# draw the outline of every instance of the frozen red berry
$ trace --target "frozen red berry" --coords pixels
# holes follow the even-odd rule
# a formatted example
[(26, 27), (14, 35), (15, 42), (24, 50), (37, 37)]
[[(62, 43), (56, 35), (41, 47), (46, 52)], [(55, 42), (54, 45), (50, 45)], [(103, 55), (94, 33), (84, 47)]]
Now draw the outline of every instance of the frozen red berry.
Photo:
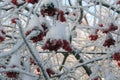
[(109, 27), (109, 31), (114, 31), (118, 29), (118, 26), (116, 26), (113, 24), (112, 23)]
[(53, 3), (49, 3), (46, 5), (42, 5), (41, 9), (41, 13), (43, 16), (44, 18), (45, 15), (50, 16), (54, 16), (56, 14), (57, 10), (54, 5)]
[(98, 35), (96, 34), (92, 34), (89, 36), (90, 40), (93, 40), (94, 41), (98, 39)]
[(45, 44), (42, 48), (44, 50), (49, 49), (47, 50), (54, 51), (52, 50), (56, 51), (62, 47), (62, 42), (59, 38), (59, 40), (52, 40), (48, 39)]
[(113, 60), (120, 61), (120, 52), (115, 52), (112, 57), (113, 57)]
[(110, 47), (110, 46), (115, 44), (115, 40), (111, 38), (107, 39), (106, 39), (103, 45), (103, 46), (107, 47), (105, 46), (109, 47)]
[(19, 20), (19, 18), (14, 18), (10, 20), (12, 21), (11, 22), (16, 24), (16, 20)]
[(52, 69), (48, 68), (47, 67), (46, 72), (47, 72), (49, 76), (56, 74), (55, 73)]
[(98, 24), (99, 27), (104, 27), (104, 25), (102, 24)]
[(5, 39), (5, 34), (6, 34), (4, 30), (0, 30), (1, 35), (0, 36), (0, 42), (3, 42)]
[(64, 12), (61, 10), (60, 10), (57, 15), (56, 20), (60, 20), (61, 22), (65, 22), (66, 20), (65, 15), (64, 17)]
[(120, 4), (120, 0), (118, 0), (116, 4)]
[(14, 79), (18, 78), (19, 73), (18, 72), (8, 71), (10, 72), (6, 72), (6, 76), (9, 78), (16, 78)]
[(18, 4), (17, 0), (11, 0), (12, 3), (17, 6)]
[(33, 65), (31, 64), (35, 65), (36, 65), (36, 64), (33, 58), (30, 57), (30, 65)]
[(69, 42), (67, 40), (63, 40), (63, 49), (64, 49), (69, 52), (73, 51), (72, 50), (72, 49)]
[(120, 62), (118, 60), (117, 64), (120, 68)]
[[(45, 33), (44, 32), (40, 30), (40, 33), (38, 35), (34, 36), (29, 40), (32, 40), (34, 44), (35, 43), (39, 41), (43, 40), (44, 35)], [(32, 31), (36, 31), (36, 29), (33, 29), (29, 31), (26, 31), (25, 35), (28, 36)]]

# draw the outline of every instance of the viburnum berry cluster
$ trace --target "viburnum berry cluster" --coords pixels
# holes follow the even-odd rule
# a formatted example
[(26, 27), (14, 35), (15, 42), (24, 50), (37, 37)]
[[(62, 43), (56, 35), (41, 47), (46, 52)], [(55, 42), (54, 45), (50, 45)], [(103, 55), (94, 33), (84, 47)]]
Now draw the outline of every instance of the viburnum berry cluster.
[(104, 47), (110, 47), (110, 46), (115, 44), (115, 41), (110, 33), (109, 32), (106, 36), (106, 39), (103, 44)]
[[(46, 68), (46, 71), (50, 77), (55, 74), (55, 71), (50, 68)], [(30, 57), (30, 65), (37, 66), (36, 63), (32, 57)], [(35, 74), (38, 75), (40, 75), (40, 71), (41, 72), (39, 67), (38, 67), (34, 70), (36, 70)]]
[(112, 22), (107, 25), (103, 25), (105, 24), (99, 23), (98, 26), (102, 29), (94, 29), (90, 35), (89, 37), (91, 41), (92, 40), (93, 41), (94, 39), (94, 41), (98, 39), (98, 34), (97, 33), (98, 31), (102, 31), (102, 34), (103, 32), (106, 36), (106, 38), (103, 44), (104, 47), (110, 47), (110, 46), (115, 44), (115, 41), (112, 36), (111, 32), (113, 32), (117, 30), (118, 30), (118, 26), (114, 23)]
[(102, 80), (98, 77), (94, 77), (96, 78), (90, 79), (93, 80)]
[(94, 30), (93, 30), (91, 34), (89, 36), (90, 40), (94, 41), (98, 39), (98, 35), (97, 34), (98, 30), (96, 29)]
[(51, 0), (48, 1), (46, 0), (44, 1), (43, 2), (43, 3), (41, 7), (41, 15), (42, 13), (43, 17), (48, 16), (55, 17), (55, 19), (61, 21), (61, 22), (65, 22), (66, 20), (65, 16), (63, 15), (65, 15), (64, 11), (60, 10), (59, 9), (56, 5), (55, 2), (57, 1), (54, 2)]
[(30, 32), (31, 34), (34, 30), (35, 32), (38, 31), (39, 32), (38, 35), (33, 36), (30, 40), (34, 41), (33, 42), (33, 43), (43, 40), (44, 32), (43, 32), (37, 28), (33, 28), (32, 30), (28, 31), (24, 34), (26, 34), (26, 36), (30, 35)]
[[(12, 78), (17, 79), (19, 75), (19, 72), (13, 71), (9, 71), (5, 73), (8, 78)], [(12, 69), (16, 68), (16, 66), (12, 66), (9, 68), (13, 68)]]
[(57, 39), (59, 40), (54, 39), (56, 40), (52, 40), (48, 39), (46, 42), (46, 44), (41, 48), (44, 50), (49, 49), (47, 50), (54, 51), (52, 50), (56, 51), (61, 48), (65, 49), (67, 51), (71, 52), (72, 50), (72, 49), (69, 42), (65, 40)]
[[(27, 36), (33, 33), (32, 37), (29, 39), (32, 40), (34, 43), (43, 40), (43, 37), (46, 35), (47, 32), (48, 32), (48, 27), (44, 21), (43, 23), (40, 23), (39, 18), (37, 16), (35, 16), (30, 20), (30, 23), (26, 29), (25, 34)], [(35, 32), (33, 33), (33, 32)], [(35, 33), (35, 34), (34, 33)]]
[[(118, 26), (114, 25), (116, 24), (110, 23), (107, 28), (102, 30), (103, 33), (106, 33), (117, 30), (118, 28)], [(105, 25), (101, 26), (104, 27), (104, 26)]]
[[(14, 54), (13, 54), (10, 59), (9, 64), (5, 67), (11, 69), (17, 68), (20, 69), (22, 65), (21, 64), (21, 60), (20, 62), (21, 56), (20, 55)], [(5, 73), (8, 78), (12, 78), (17, 79), (19, 76), (19, 72), (15, 71), (8, 71)]]
[(120, 68), (120, 51), (118, 51), (114, 53), (112, 57), (114, 61), (115, 59), (117, 62), (117, 64)]
[(18, 6), (18, 1), (16, 0), (11, 0), (11, 4), (12, 3), (17, 6)]
[(11, 24), (12, 23), (16, 24), (16, 21), (20, 19), (18, 18), (12, 18), (11, 20)]
[(66, 27), (63, 23), (59, 23), (59, 22), (55, 25), (57, 26), (52, 27), (48, 32), (46, 36), (46, 41), (42, 48), (43, 50), (47, 50), (54, 51), (52, 50), (56, 51), (61, 48), (62, 48), (67, 51), (71, 52), (72, 50), (71, 45), (70, 47), (70, 43), (68, 37), (66, 33), (66, 28), (64, 27)]

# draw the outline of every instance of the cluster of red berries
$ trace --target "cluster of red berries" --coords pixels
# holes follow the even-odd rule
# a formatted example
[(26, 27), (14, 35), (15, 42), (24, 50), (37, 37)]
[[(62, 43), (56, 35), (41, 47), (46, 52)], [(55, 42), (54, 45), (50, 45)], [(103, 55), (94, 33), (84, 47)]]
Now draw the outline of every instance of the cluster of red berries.
[(93, 80), (102, 80), (98, 77), (94, 77), (96, 78), (90, 79)]
[[(13, 71), (9, 71), (5, 73), (8, 78), (12, 78), (17, 79), (19, 75), (19, 72)], [(18, 67), (14, 65), (9, 68), (13, 68)]]
[[(39, 41), (43, 40), (44, 34), (44, 32), (40, 30), (39, 29), (40, 33), (39, 34), (35, 36), (30, 39), (31, 41), (32, 39), (33, 43), (35, 43)], [(38, 29), (34, 28), (31, 30), (26, 32), (25, 35), (28, 36), (32, 31), (36, 31), (37, 30), (38, 32)]]
[(6, 72), (6, 76), (9, 78), (14, 78), (14, 79), (18, 78), (19, 74), (18, 72), (8, 71), (10, 72)]
[(58, 10), (57, 7), (56, 9), (53, 3), (48, 3), (47, 5), (43, 5), (41, 8), (41, 13), (43, 16), (44, 18), (46, 14), (48, 16), (52, 16), (56, 15), (56, 20), (60, 20), (61, 22), (65, 22), (66, 20), (65, 16), (63, 15), (65, 14), (62, 10)]
[(103, 44), (103, 46), (104, 46), (107, 47), (105, 46), (109, 47), (110, 47), (110, 46), (115, 44), (115, 40), (113, 38), (109, 38), (108, 40), (107, 38)]
[(112, 55), (113, 59), (113, 60), (120, 61), (120, 52), (115, 52), (113, 56)]
[[(52, 69), (48, 68), (46, 68), (46, 72), (47, 72), (49, 76), (56, 74), (55, 73)], [(36, 65), (36, 64), (33, 58), (30, 57), (30, 65), (33, 65), (31, 64), (35, 65)], [(36, 68), (36, 75), (40, 75), (40, 68)]]
[(71, 52), (72, 50), (72, 49), (69, 42), (66, 40), (62, 40), (60, 39), (56, 40), (52, 40), (48, 39), (45, 44), (42, 48), (44, 50), (49, 49), (47, 50), (54, 51), (52, 50), (56, 51), (61, 48), (65, 49), (66, 51)]
[(98, 35), (96, 34), (92, 34), (89, 36), (90, 40), (97, 40), (98, 39)]
[(90, 40), (94, 41), (98, 39), (98, 35), (97, 34), (98, 30), (97, 28), (94, 32), (94, 34), (90, 34), (89, 36)]
[(14, 5), (18, 6), (18, 4), (17, 0), (11, 0), (11, 3), (15, 4)]
[(105, 29), (101, 32), (105, 33), (109, 33), (108, 32), (117, 30), (118, 28), (118, 26), (116, 26), (112, 23), (111, 23), (108, 29)]
[(3, 42), (5, 39), (5, 34), (6, 34), (4, 30), (0, 30), (1, 35), (0, 36), (0, 42)]
[[(117, 26), (112, 23), (111, 23), (108, 28), (109, 29), (103, 29), (102, 32), (107, 34), (108, 33), (112, 31), (114, 31), (118, 29), (118, 26)], [(110, 46), (115, 44), (115, 40), (112, 38), (110, 37), (104, 41), (103, 46), (104, 46), (107, 47), (105, 46), (109, 47), (110, 47)], [(98, 28), (95, 32), (95, 34), (92, 34), (89, 36), (90, 40), (94, 40), (94, 41), (98, 39), (97, 31), (98, 32), (99, 31)], [(104, 25), (103, 24), (99, 24), (98, 23), (99, 27), (104, 27)]]
[(60, 10), (57, 15), (56, 20), (60, 20), (62, 22), (66, 22), (66, 17), (65, 19), (64, 12), (61, 10)]
[(16, 24), (16, 20), (19, 20), (19, 18), (13, 18), (12, 20), (11, 18), (11, 23), (12, 23)]
[(120, 52), (118, 51), (119, 52), (115, 52), (112, 57), (114, 61), (115, 59), (117, 62), (117, 64), (120, 68)]
[(33, 30), (26, 31), (25, 35), (26, 34), (27, 37), (32, 31), (37, 31), (35, 30), (39, 31), (38, 30), (40, 31), (39, 35), (35, 36), (30, 39), (31, 40), (35, 43), (39, 41), (43, 40), (43, 38), (46, 34), (48, 32), (48, 28), (45, 23), (42, 23), (41, 26), (43, 29), (43, 31), (35, 28), (31, 29)]
[(55, 73), (52, 69), (48, 68), (46, 68), (46, 72), (47, 72), (49, 76), (56, 74)]
[(55, 8), (53, 3), (49, 3), (46, 5), (43, 4), (41, 8), (41, 13), (43, 16), (44, 17), (46, 15), (50, 16), (54, 16), (56, 13), (57, 9)]

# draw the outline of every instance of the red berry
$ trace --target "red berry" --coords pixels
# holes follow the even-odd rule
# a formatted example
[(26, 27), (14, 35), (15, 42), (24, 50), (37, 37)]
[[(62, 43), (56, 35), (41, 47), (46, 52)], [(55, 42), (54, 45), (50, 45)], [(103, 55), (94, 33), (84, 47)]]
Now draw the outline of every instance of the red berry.
[(5, 34), (6, 34), (4, 30), (0, 30), (1, 33), (0, 38), (0, 42), (3, 42), (5, 39)]
[(116, 4), (120, 4), (120, 0), (118, 0)]
[(30, 57), (30, 65), (33, 65), (31, 64), (36, 65), (35, 60), (34, 62), (33, 58)]
[(61, 22), (65, 22), (66, 20), (65, 15), (64, 17), (64, 12), (61, 10), (60, 10), (57, 15), (56, 20), (60, 20)]
[(19, 18), (14, 18), (10, 20), (12, 21), (11, 22), (16, 24), (16, 20), (19, 20)]
[(36, 68), (36, 75), (40, 75), (40, 68)]
[(17, 0), (11, 0), (12, 3), (17, 6), (18, 4)]
[(49, 68), (47, 68), (46, 71), (48, 74), (50, 76), (55, 74), (55, 72)]
[(1, 36), (0, 37), (0, 42), (3, 42), (5, 39), (5, 37)]
[(117, 64), (120, 68), (120, 62), (117, 62)]
[[(44, 32), (40, 30), (40, 33), (39, 34), (35, 36), (30, 39), (31, 41), (32, 39), (33, 43), (35, 43), (39, 41), (43, 40), (43, 38), (45, 35), (45, 33)], [(31, 30), (26, 32), (25, 35), (28, 36), (33, 30), (37, 30), (34, 28)]]
[(76, 16), (76, 13), (73, 13), (74, 16)]
[(118, 29), (118, 26), (111, 25), (110, 27), (109, 25), (109, 31), (114, 31)]
[(109, 31), (108, 29), (104, 30), (102, 32), (107, 34)]
[(110, 46), (115, 44), (115, 40), (111, 38), (107, 39), (106, 39), (103, 45), (103, 46), (107, 47), (105, 46), (109, 47), (110, 47)]
[(20, 73), (16, 72), (10, 71), (12, 72), (6, 72), (6, 76), (10, 78), (18, 78), (19, 74)]
[(101, 27), (104, 27), (103, 24), (97, 24)]
[(46, 16), (44, 15), (50, 16), (54, 16), (56, 14), (57, 10), (58, 9), (54, 8), (54, 4), (52, 2), (50, 5), (49, 3), (46, 7), (44, 4), (42, 8), (41, 6), (41, 13), (43, 16), (44, 17)]
[(64, 49), (69, 52), (73, 51), (72, 50), (72, 49), (69, 42), (65, 40), (63, 40), (63, 49)]
[(97, 77), (93, 79), (91, 80), (99, 80), (99, 78)]
[(98, 35), (96, 34), (92, 34), (89, 36), (90, 40), (94, 40), (94, 41), (98, 39)]
[(113, 59), (113, 60), (120, 61), (120, 52), (115, 52), (113, 56), (112, 55)]

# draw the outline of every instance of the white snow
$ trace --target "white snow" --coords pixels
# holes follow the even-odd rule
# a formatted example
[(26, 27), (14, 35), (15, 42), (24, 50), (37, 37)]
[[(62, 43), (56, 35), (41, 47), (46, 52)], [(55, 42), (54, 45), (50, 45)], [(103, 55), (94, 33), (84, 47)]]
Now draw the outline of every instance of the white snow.
[(66, 25), (65, 24), (60, 22), (56, 22), (56, 26), (53, 26), (48, 32), (46, 36), (46, 40), (49, 39), (53, 40), (51, 39), (58, 39), (56, 40), (60, 39), (64, 40), (62, 39), (67, 40), (68, 40), (69, 37), (67, 36)]
[(11, 55), (11, 58), (8, 66), (10, 66), (10, 67), (14, 65), (18, 67), (21, 67), (20, 63), (21, 64), (20, 58), (21, 59), (20, 53), (15, 54)]
[(43, 31), (43, 29), (40, 24), (39, 18), (35, 15), (33, 16), (32, 16), (29, 22), (28, 26), (25, 31), (26, 33), (26, 31), (30, 31), (34, 28), (36, 28)]

